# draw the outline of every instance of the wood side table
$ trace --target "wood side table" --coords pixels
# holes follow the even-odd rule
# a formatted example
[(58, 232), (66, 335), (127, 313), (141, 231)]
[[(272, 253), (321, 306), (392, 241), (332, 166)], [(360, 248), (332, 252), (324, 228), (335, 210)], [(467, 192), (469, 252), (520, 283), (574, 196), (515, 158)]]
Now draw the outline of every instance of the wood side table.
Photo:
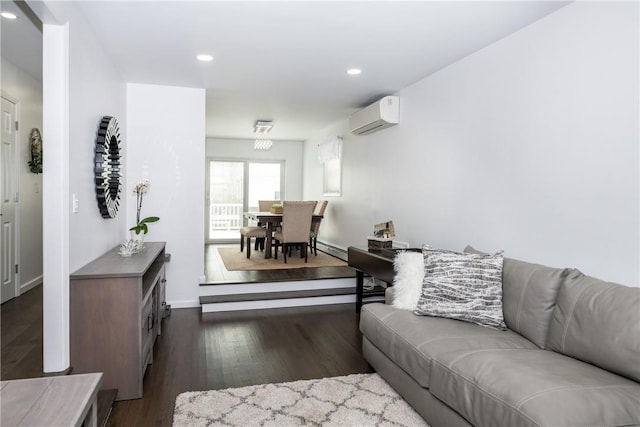
[(47, 377), (4, 381), (0, 382), (0, 424), (8, 426), (27, 426), (31, 427), (46, 426), (97, 426), (97, 395), (102, 382), (102, 373)]

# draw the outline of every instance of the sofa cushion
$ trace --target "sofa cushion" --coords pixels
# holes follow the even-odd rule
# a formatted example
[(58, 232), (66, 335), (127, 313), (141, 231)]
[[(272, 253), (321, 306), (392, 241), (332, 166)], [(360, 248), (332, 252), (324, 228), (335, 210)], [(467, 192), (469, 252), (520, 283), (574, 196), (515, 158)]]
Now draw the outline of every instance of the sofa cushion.
[(480, 349), (537, 348), (534, 344), (510, 330), (503, 331), (487, 328), (461, 321), (436, 317), (416, 316), (412, 312), (377, 303), (371, 303), (363, 306), (361, 311), (360, 328), (363, 334), (381, 351), (410, 375), (422, 386), (428, 388), (430, 383), (431, 360), (440, 353), (478, 348)]
[(424, 260), (424, 285), (416, 308), (414, 312), (419, 315), (442, 317), (466, 321), (493, 328), (506, 329), (503, 316), (502, 301), (502, 275), (503, 257), (501, 252), (493, 255), (470, 253), (460, 253), (444, 250), (436, 250), (424, 244), (423, 248)]
[(483, 350), (479, 349), (445, 354), (433, 361), (430, 391), (474, 425), (483, 426), (619, 426), (640, 424), (640, 384), (575, 359), (546, 350)]
[[(505, 322), (508, 328), (522, 334), (541, 348), (545, 348), (548, 330), (560, 285), (570, 271), (569, 269), (558, 269), (508, 258), (504, 258), (502, 283), (503, 287), (503, 310)], [(483, 253), (468, 245), (464, 251), (471, 253)]]
[(574, 357), (628, 377), (640, 382), (640, 288), (633, 288), (607, 282), (584, 275), (575, 269), (561, 287), (556, 307), (553, 313), (547, 341), (550, 349)]

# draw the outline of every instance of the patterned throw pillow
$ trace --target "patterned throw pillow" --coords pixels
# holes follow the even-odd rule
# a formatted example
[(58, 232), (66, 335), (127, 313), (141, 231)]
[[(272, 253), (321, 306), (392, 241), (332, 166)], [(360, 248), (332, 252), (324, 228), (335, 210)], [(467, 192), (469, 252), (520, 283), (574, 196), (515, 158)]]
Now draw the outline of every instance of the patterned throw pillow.
[(415, 314), (449, 318), (461, 320), (497, 329), (506, 329), (503, 316), (502, 299), (502, 278), (503, 258), (502, 251), (493, 255), (487, 254), (480, 254), (460, 253), (442, 250), (437, 250), (425, 245), (423, 251), (425, 266), (425, 274), (422, 291)]

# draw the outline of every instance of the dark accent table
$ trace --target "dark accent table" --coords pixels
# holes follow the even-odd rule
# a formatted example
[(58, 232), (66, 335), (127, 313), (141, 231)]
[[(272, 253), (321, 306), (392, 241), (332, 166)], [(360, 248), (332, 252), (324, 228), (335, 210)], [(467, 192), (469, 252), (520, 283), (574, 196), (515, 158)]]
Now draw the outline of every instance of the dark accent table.
[(400, 249), (384, 249), (380, 251), (371, 251), (365, 248), (350, 246), (348, 249), (348, 265), (356, 270), (356, 312), (359, 313), (364, 302), (366, 302), (366, 298), (384, 296), (385, 289), (381, 287), (376, 287), (371, 291), (364, 291), (364, 278), (365, 274), (383, 281), (389, 286), (393, 286), (393, 279), (395, 274), (393, 266), (393, 261), (398, 251), (422, 251), (418, 248)]

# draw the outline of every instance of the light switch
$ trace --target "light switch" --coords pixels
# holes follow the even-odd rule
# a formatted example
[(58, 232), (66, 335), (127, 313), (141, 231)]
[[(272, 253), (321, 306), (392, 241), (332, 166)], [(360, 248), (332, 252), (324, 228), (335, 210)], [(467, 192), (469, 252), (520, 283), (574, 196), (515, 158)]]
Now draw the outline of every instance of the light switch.
[(78, 213), (79, 211), (79, 201), (75, 193), (72, 196), (72, 207), (73, 213)]

